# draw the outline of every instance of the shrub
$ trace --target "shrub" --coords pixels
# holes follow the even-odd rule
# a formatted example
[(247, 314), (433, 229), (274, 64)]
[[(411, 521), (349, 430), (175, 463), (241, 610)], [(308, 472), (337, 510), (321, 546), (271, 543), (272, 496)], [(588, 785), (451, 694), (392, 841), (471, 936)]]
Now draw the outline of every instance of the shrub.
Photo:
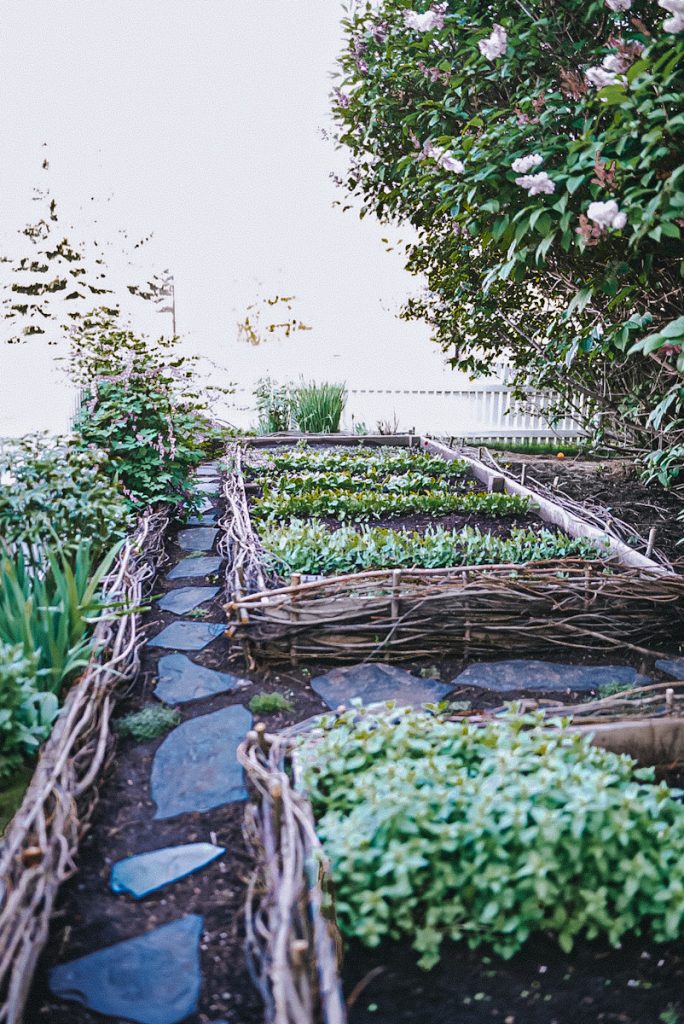
[(116, 730), (120, 736), (132, 739), (137, 742), (144, 742), (157, 738), (181, 723), (181, 716), (178, 710), (162, 704), (147, 704), (142, 709), (124, 716), (115, 723)]
[(340, 421), (346, 400), (347, 394), (345, 385), (341, 384), (322, 383), (318, 384), (311, 382), (307, 384), (303, 382), (292, 391), (292, 410), (299, 429), (308, 433), (334, 433), (339, 431)]
[(256, 406), (259, 419), (257, 427), (259, 434), (286, 432), (291, 428), (292, 418), (292, 400), (289, 387), (285, 385), (278, 385), (268, 377), (258, 380), (255, 392)]
[(46, 435), (39, 434), (6, 443), (0, 450), (0, 480), (7, 480), (6, 484), (0, 484), (0, 535), (7, 542), (21, 541), (31, 543), (57, 538), (65, 548), (72, 548), (85, 540), (91, 541), (94, 550), (103, 551), (127, 532), (131, 524), (131, 516), (120, 486), (108, 477), (105, 467), (107, 456), (103, 450), (83, 448), (79, 439), (63, 438), (53, 441)]
[(190, 470), (202, 460), (207, 403), (199, 395), (194, 384), (194, 361), (178, 354), (178, 338), (152, 340), (136, 337), (103, 315), (96, 315), (74, 336), (71, 356), (72, 376), (85, 392), (75, 426), (85, 445), (93, 445), (106, 451), (109, 457), (103, 467), (112, 478), (120, 480), (131, 507), (138, 509), (157, 504), (175, 505), (189, 498), (188, 478)]
[(258, 715), (271, 714), (281, 712), (291, 712), (293, 709), (293, 703), (279, 693), (260, 693), (251, 698), (249, 702), (249, 708), (253, 713)]
[(538, 717), (509, 714), (483, 726), (407, 709), (376, 715), (358, 709), (326, 722), (322, 736), (300, 738), (303, 784), (311, 795), (320, 835), (332, 863), (338, 919), (344, 933), (374, 947), (384, 939), (409, 938), (424, 968), (437, 963), (444, 940), (466, 940), (471, 949), (487, 944), (503, 957), (511, 957), (534, 932), (551, 931), (567, 953), (579, 937), (604, 939), (616, 947), (624, 935), (650, 932), (657, 943), (678, 938), (684, 924), (684, 886), (679, 868), (684, 857), (684, 808), (680, 791), (654, 784), (654, 770), (637, 768), (633, 759), (594, 748), (588, 738), (549, 727)]
[(299, 573), (327, 575), (349, 573), (365, 569), (394, 567), (435, 568), (465, 565), (519, 563), (574, 556), (588, 559), (597, 558), (597, 548), (586, 539), (573, 539), (562, 533), (546, 529), (536, 531), (513, 528), (508, 537), (498, 537), (467, 526), (460, 531), (430, 528), (422, 535), (418, 532), (366, 527), (358, 531), (352, 527), (346, 527), (330, 532), (323, 524), (313, 521), (294, 520), (283, 526), (265, 526), (261, 532), (261, 541), (277, 571), (282, 574)]

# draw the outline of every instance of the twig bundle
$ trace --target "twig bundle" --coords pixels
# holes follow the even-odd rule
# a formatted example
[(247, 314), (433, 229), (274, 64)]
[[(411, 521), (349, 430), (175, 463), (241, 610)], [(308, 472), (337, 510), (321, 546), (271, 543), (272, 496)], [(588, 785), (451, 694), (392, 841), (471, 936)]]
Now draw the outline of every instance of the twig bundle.
[(96, 784), (110, 748), (110, 718), (114, 702), (114, 690), (121, 682), (132, 678), (139, 669), (139, 651), (142, 641), (139, 607), (161, 559), (168, 516), (164, 511), (144, 516), (135, 534), (125, 543), (103, 587), (103, 601), (128, 609), (120, 618), (100, 620), (94, 632), (97, 654), (68, 695), (48, 741), (43, 747), (31, 782), (19, 810), (7, 828), (0, 856), (0, 1023), (20, 1024), (37, 960), (48, 937), (50, 917), (59, 887), (75, 870), (75, 854), (97, 799)]

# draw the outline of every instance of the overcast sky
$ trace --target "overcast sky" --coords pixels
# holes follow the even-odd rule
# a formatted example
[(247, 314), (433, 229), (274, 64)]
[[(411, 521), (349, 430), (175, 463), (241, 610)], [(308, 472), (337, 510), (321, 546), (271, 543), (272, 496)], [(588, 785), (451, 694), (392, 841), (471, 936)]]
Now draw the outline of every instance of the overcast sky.
[[(4, 252), (11, 252), (12, 232), (31, 217), (30, 189), (40, 181), (41, 143), (48, 142), (51, 188), (65, 219), (84, 229), (94, 216), (99, 238), (114, 238), (124, 228), (131, 239), (155, 233), (146, 256), (159, 270), (170, 266), (177, 281), (178, 325), (192, 351), (210, 356), (235, 379), (246, 382), (270, 370), (276, 377), (329, 376), (371, 386), (416, 383), (416, 366), (426, 384), (442, 377), (442, 358), (423, 325), (405, 324), (395, 316), (403, 298), (418, 285), (404, 272), (400, 255), (385, 252), (383, 227), (333, 206), (344, 197), (329, 178), (345, 158), (320, 133), (326, 125), (331, 73), (339, 46), (342, 5), (332, 0), (3, 0), (0, 70), (3, 158), (0, 164), (0, 230)], [(296, 312), (313, 331), (257, 350), (236, 343), (235, 323), (255, 297), (284, 292), (297, 296)], [(11, 361), (28, 360), (0, 349), (0, 375), (7, 409)]]

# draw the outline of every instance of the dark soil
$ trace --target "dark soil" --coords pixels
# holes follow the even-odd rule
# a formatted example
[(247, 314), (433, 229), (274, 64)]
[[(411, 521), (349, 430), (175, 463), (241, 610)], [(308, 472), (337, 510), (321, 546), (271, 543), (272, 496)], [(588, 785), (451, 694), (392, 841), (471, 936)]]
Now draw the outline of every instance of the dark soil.
[(656, 483), (646, 484), (640, 480), (633, 461), (621, 459), (598, 461), (577, 457), (560, 460), (554, 457), (530, 456), (500, 452), (492, 452), (498, 462), (518, 476), (523, 463), (527, 464), (527, 484), (533, 488), (535, 479), (551, 487), (557, 476), (559, 490), (575, 500), (605, 507), (615, 516), (636, 529), (645, 540), (652, 526), (657, 528), (656, 544), (672, 562), (679, 560), (684, 564), (684, 545), (678, 543), (684, 536), (684, 522), (677, 518), (684, 510), (684, 490), (668, 491)]

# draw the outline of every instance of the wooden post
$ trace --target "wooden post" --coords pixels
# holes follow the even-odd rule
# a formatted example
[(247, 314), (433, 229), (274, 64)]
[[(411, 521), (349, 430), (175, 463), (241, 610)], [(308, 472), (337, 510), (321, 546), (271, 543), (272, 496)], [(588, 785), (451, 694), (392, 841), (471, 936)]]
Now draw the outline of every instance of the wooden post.
[(505, 490), (505, 479), (503, 475), (499, 474), (493, 474), (489, 480), (489, 491), (495, 493), (503, 493)]
[(647, 558), (651, 558), (655, 546), (655, 542), (657, 531), (657, 526), (652, 526), (649, 532), (647, 543), (646, 551), (645, 553)]
[(527, 465), (526, 463), (523, 463), (521, 468), (520, 481), (521, 486), (525, 486), (526, 479)]

